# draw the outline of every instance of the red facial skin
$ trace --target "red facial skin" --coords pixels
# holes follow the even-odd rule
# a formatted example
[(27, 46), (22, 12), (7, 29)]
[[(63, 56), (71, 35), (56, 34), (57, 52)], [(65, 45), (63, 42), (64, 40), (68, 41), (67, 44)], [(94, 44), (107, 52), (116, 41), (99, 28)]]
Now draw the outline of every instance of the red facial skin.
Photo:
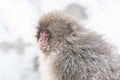
[(44, 31), (43, 29), (40, 33), (39, 44), (40, 48), (42, 51), (46, 51), (48, 47), (48, 40), (50, 36), (50, 31), (46, 29)]

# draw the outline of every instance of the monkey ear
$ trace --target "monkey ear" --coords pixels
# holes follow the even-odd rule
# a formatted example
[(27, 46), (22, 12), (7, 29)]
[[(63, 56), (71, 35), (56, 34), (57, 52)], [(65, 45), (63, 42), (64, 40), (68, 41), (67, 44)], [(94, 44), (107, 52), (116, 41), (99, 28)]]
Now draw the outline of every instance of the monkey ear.
[(68, 33), (72, 33), (73, 31), (72, 27), (70, 23), (67, 23), (66, 28), (68, 32)]

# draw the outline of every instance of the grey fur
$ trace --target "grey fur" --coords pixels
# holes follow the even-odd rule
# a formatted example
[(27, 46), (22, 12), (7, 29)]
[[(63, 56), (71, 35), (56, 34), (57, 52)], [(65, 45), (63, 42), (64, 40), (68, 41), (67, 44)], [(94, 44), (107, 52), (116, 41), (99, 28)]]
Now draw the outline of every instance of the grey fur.
[[(39, 69), (41, 73), (41, 79), (46, 80), (120, 80), (120, 75), (118, 59), (115, 55), (112, 49), (111, 44), (107, 43), (102, 37), (95, 32), (93, 32), (83, 27), (76, 21), (64, 13), (60, 12), (52, 12), (47, 14), (46, 14), (40, 19), (37, 35), (37, 39), (39, 39), (39, 34), (41, 30), (46, 28), (51, 31), (51, 36), (49, 40), (49, 42), (50, 50), (42, 53), (40, 53), (40, 62), (40, 66), (44, 66), (39, 68)], [(42, 55), (44, 56), (44, 60), (41, 56)]]

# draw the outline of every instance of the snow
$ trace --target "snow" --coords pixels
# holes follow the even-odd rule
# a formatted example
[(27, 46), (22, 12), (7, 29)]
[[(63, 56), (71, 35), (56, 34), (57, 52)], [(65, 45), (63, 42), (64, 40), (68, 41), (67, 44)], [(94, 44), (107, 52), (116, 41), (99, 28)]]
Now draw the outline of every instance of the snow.
[[(38, 20), (42, 14), (55, 10), (64, 10), (68, 5), (72, 3), (76, 3), (80, 5), (85, 8), (85, 10), (89, 18), (87, 19), (85, 24), (87, 28), (88, 27), (91, 28), (97, 32), (104, 35), (106, 39), (110, 42), (116, 47), (119, 54), (120, 54), (120, 38), (119, 34), (120, 34), (119, 28), (120, 24), (120, 8), (119, 10), (120, 4), (119, 6), (120, 2), (119, 0), (62, 0), (64, 1), (58, 0), (35, 0), (37, 1), (31, 0), (0, 0), (0, 80), (39, 80), (39, 78), (38, 74), (33, 68), (33, 61), (36, 55), (37, 56), (39, 53), (39, 51), (37, 43), (36, 44), (35, 33), (36, 29), (35, 28), (37, 25)], [(24, 47), (23, 52), (23, 53), (18, 52), (20, 47)], [(21, 42), (18, 40), (21, 39)], [(2, 45), (3, 43), (4, 45), (4, 46)]]

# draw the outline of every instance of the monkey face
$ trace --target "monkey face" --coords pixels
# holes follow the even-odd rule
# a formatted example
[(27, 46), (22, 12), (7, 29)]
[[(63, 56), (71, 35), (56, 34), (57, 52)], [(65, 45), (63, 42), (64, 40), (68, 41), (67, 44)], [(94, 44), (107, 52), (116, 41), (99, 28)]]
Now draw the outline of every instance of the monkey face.
[(39, 45), (41, 50), (44, 51), (48, 49), (48, 40), (50, 36), (51, 35), (49, 30), (47, 29), (43, 29), (45, 30), (41, 30), (39, 37)]
[[(54, 25), (53, 27), (49, 26), (48, 27), (40, 28), (39, 27), (37, 36), (39, 44), (41, 50), (44, 51), (48, 50), (50, 44), (50, 46), (53, 46), (57, 43), (65, 39), (63, 38), (67, 35), (68, 35), (69, 32), (67, 32), (71, 30), (71, 29), (67, 27), (60, 27), (59, 25), (59, 28), (56, 24), (56, 26)], [(62, 29), (63, 28), (65, 29)]]
[(58, 44), (58, 43), (62, 41), (73, 32), (72, 24), (73, 22), (72, 20), (65, 16), (60, 13), (56, 13), (58, 12), (54, 13), (47, 14), (41, 17), (40, 21), (39, 22), (39, 26), (37, 30), (38, 32), (37, 31), (37, 36), (36, 36), (40, 46), (40, 49), (44, 51), (45, 50), (48, 48), (48, 43), (51, 47), (51, 45), (54, 46)]

